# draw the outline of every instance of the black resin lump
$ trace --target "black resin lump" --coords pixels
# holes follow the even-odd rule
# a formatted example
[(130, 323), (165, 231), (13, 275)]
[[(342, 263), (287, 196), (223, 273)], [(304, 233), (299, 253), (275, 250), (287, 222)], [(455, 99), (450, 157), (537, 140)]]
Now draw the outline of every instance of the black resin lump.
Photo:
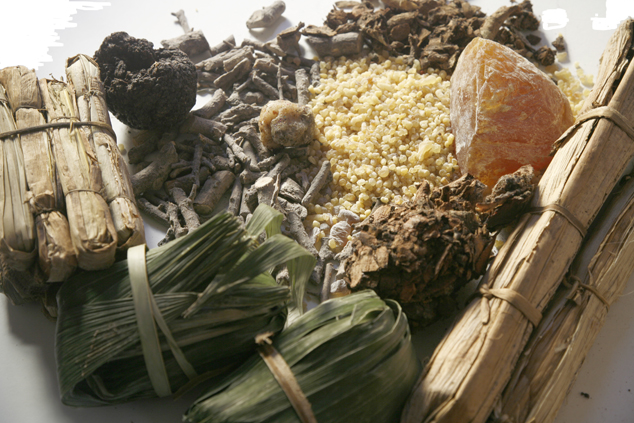
[(124, 32), (116, 32), (105, 38), (94, 57), (99, 65), (101, 76), (106, 92), (106, 100), (110, 111), (124, 124), (137, 129), (168, 129), (182, 123), (196, 102), (197, 76), (195, 66), (185, 53), (177, 49), (154, 49), (152, 43), (144, 39), (137, 39)]

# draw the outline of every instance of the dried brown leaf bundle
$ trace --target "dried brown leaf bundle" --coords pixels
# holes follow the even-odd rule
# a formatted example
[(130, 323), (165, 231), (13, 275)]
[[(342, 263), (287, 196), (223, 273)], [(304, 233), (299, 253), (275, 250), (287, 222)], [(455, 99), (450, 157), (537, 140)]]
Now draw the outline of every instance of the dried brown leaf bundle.
[[(104, 198), (108, 204), (116, 230), (119, 249), (126, 249), (131, 246), (145, 243), (144, 227), (142, 219), (136, 204), (129, 173), (128, 168), (113, 136), (113, 131), (100, 127), (87, 125), (82, 128), (94, 151), (102, 176)], [(90, 122), (99, 122), (111, 127), (105, 96), (104, 88), (99, 76), (99, 68), (95, 61), (84, 54), (68, 58), (66, 72), (70, 83), (75, 92), (78, 108), (78, 115), (81, 121)]]
[[(58, 187), (57, 175), (48, 131), (43, 130), (23, 133), (20, 136), (29, 193), (29, 203), (34, 214), (38, 241), (38, 261), (49, 282), (64, 280), (73, 273), (77, 265), (75, 253), (71, 243), (68, 221), (62, 212), (64, 208), (63, 197)], [(23, 129), (46, 124), (46, 120), (41, 112), (42, 104), (39, 86), (34, 70), (29, 70), (23, 66), (7, 67), (0, 71), (0, 82), (5, 86), (16, 121), (17, 129)]]
[(79, 121), (76, 102), (72, 91), (65, 83), (53, 80), (39, 80), (44, 105), (48, 113), (48, 122), (68, 122), (70, 126), (57, 128), (51, 130), (54, 156), (66, 203), (67, 218), (69, 222), (71, 237), (76, 252), (79, 267), (88, 270), (103, 269), (113, 264), (117, 241), (117, 235), (108, 206), (102, 196), (102, 180), (97, 158), (84, 132), (77, 126), (70, 124)]

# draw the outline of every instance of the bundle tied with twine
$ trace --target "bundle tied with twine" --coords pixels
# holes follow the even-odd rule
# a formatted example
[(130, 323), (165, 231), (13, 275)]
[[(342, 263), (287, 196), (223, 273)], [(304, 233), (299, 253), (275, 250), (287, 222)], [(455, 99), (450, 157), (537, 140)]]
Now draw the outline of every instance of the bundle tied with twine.
[(420, 372), (421, 366), (412, 347), (406, 316), (396, 301), (380, 299), (371, 289), (326, 301), (304, 314), (272, 340), (261, 336), (258, 352), (227, 378), (197, 399), (183, 417), (186, 423), (227, 423), (232, 422), (323, 423), (390, 423), (397, 421), (404, 402)]
[[(119, 403), (136, 399), (177, 394), (207, 379), (223, 376), (243, 362), (256, 349), (255, 336), (264, 332), (277, 333), (283, 328), (290, 299), (301, 305), (305, 286), (315, 264), (314, 257), (292, 240), (280, 234), (282, 214), (262, 204), (256, 210), (245, 229), (236, 218), (226, 213), (217, 215), (187, 235), (146, 253), (143, 245), (128, 249), (128, 259), (117, 263), (108, 270), (79, 273), (64, 283), (58, 294), (59, 314), (56, 331), (56, 353), (59, 384), (63, 403), (72, 406), (93, 406)], [(278, 286), (269, 271), (282, 263), (288, 266), (292, 287)], [(268, 238), (260, 245), (257, 240), (264, 230)]]
[(101, 171), (103, 187), (103, 196), (109, 207), (117, 235), (119, 250), (145, 243), (144, 226), (135, 199), (128, 169), (111, 129), (111, 124), (105, 97), (104, 88), (99, 75), (99, 67), (93, 59), (85, 55), (78, 55), (68, 59), (66, 65), (66, 73), (70, 84), (75, 93), (78, 107), (78, 118), (84, 122), (97, 122), (107, 125), (103, 126), (86, 125), (81, 127), (90, 143)]
[(634, 156), (634, 130), (627, 122), (634, 121), (634, 69), (631, 46), (634, 22), (628, 18), (614, 33), (602, 58), (597, 84), (586, 101), (577, 123), (561, 138), (552, 162), (539, 182), (532, 204), (532, 213), (523, 216), (485, 275), (480, 286), (481, 297), (473, 300), (459, 317), (434, 352), (404, 410), (401, 422), (485, 422), (493, 409), (496, 398), (501, 394), (532, 331), (542, 320), (541, 312), (553, 296), (581, 245), (587, 229), (621, 177)]
[(536, 422), (547, 423), (553, 421), (575, 379), (576, 375), (604, 322), (610, 307), (618, 298), (627, 284), (634, 269), (634, 178), (628, 177), (628, 181), (618, 188), (596, 218), (564, 281), (549, 304), (539, 325), (533, 332), (516, 366), (510, 381), (495, 406), (490, 422)]
[(101, 194), (102, 188), (102, 177), (97, 158), (86, 134), (75, 123), (80, 121), (74, 92), (66, 83), (54, 80), (40, 80), (40, 85), (43, 103), (47, 111), (47, 123), (61, 123), (66, 126), (51, 128), (53, 153), (66, 204), (66, 213), (70, 229), (71, 238), (77, 257), (78, 267), (87, 270), (105, 269), (114, 263), (117, 244), (117, 233), (107, 204)]
[[(16, 135), (0, 139), (0, 258), (2, 262), (2, 289), (14, 303), (20, 303), (32, 295), (33, 286), (29, 282), (29, 275), (21, 275), (30, 269), (37, 253), (35, 238), (35, 224), (29, 205), (25, 165), (19, 136)], [(16, 131), (16, 123), (4, 84), (0, 88), (0, 133)]]
[[(39, 266), (44, 273), (47, 282), (61, 282), (73, 273), (77, 265), (76, 256), (71, 242), (68, 222), (64, 213), (64, 200), (59, 184), (48, 131), (43, 130), (30, 132), (25, 132), (19, 135), (24, 161), (24, 167), (28, 189), (27, 196), (30, 211), (34, 214), (37, 237)], [(16, 129), (21, 130), (46, 124), (46, 120), (42, 112), (42, 101), (38, 82), (34, 70), (30, 70), (23, 66), (14, 66), (0, 70), (0, 82), (5, 87), (16, 122)], [(31, 275), (30, 281), (35, 285), (40, 280), (36, 275)], [(33, 287), (29, 288), (37, 290), (43, 287)]]

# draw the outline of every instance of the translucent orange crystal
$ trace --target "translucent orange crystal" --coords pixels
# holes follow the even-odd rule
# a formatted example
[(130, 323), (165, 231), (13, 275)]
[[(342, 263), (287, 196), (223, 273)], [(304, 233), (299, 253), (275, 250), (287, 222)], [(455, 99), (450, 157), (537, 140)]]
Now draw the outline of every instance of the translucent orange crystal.
[(516, 171), (523, 165), (530, 164), (538, 171), (544, 169), (551, 160), (549, 156), (553, 143), (574, 121), (569, 101), (557, 86), (543, 73), (525, 58), (499, 43), (476, 37), (465, 49), (460, 57), (451, 80), (450, 116), (455, 139), (457, 161), (462, 172), (470, 173), (489, 186), (493, 186), (500, 176)]

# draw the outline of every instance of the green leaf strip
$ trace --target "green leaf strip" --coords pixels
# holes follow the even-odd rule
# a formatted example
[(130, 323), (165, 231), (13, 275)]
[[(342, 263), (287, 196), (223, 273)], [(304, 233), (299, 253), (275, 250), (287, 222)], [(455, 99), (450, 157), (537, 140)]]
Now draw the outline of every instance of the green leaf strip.
[(260, 340), (258, 347), (258, 351), (261, 357), (286, 395), (302, 423), (318, 423), (312, 409), (311, 405), (301, 388), (289, 365), (278, 351), (272, 346), (269, 337)]
[(168, 344), (179, 366), (190, 380), (199, 376), (178, 345), (161, 313), (151, 290), (148, 278), (146, 264), (146, 245), (138, 245), (128, 249), (128, 268), (136, 317), (144, 360), (152, 386), (159, 397), (171, 396), (171, 389), (161, 350), (158, 332), (156, 325), (157, 324), (165, 336)]

